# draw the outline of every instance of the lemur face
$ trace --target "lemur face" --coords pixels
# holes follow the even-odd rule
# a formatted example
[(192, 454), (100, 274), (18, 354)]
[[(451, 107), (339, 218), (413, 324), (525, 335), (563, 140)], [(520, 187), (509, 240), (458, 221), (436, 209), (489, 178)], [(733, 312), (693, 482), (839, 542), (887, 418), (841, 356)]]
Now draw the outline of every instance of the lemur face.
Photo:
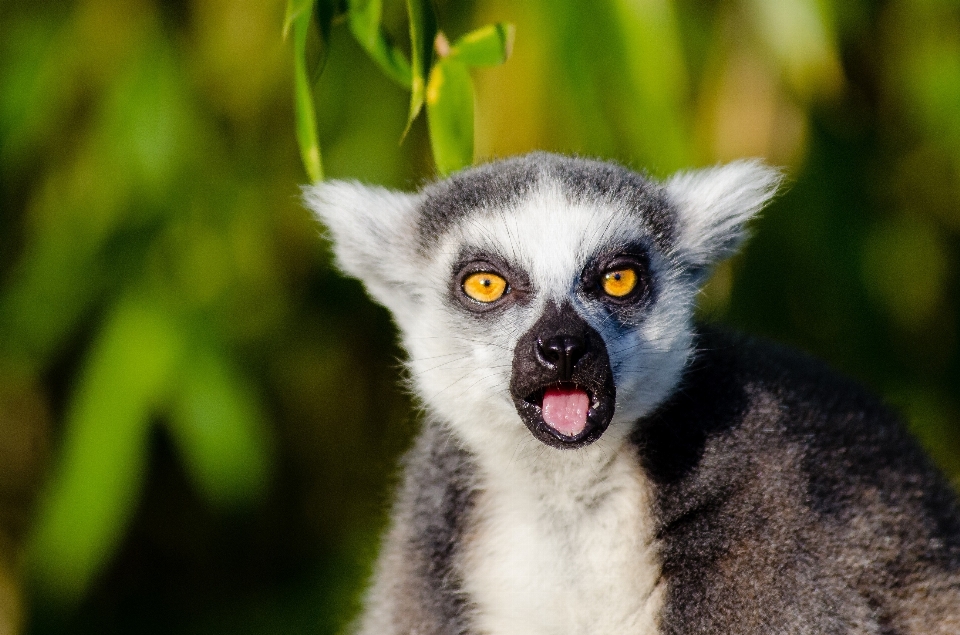
[(779, 178), (776, 172), (752, 162), (675, 176), (663, 185), (613, 164), (536, 154), (466, 170), (412, 195), (335, 181), (307, 189), (306, 200), (330, 229), (339, 264), (344, 271), (363, 280), (372, 296), (393, 312), (407, 352), (410, 384), (429, 412), (447, 422), (464, 442), (477, 449), (536, 438), (554, 449), (580, 448), (601, 439), (623, 439), (635, 422), (651, 412), (675, 390), (694, 343), (691, 319), (696, 293), (710, 265), (734, 250), (743, 237), (743, 225), (772, 195)]
[[(577, 448), (599, 439), (613, 419), (636, 420), (673, 385), (690, 349), (689, 328), (670, 328), (670, 323), (685, 319), (677, 311), (689, 303), (676, 296), (670, 267), (657, 243), (670, 229), (666, 222), (667, 204), (656, 187), (632, 174), (633, 201), (602, 200), (596, 194), (573, 191), (559, 178), (524, 182), (524, 188), (510, 203), (491, 209), (479, 209), (451, 221), (434, 242), (437, 282), (446, 274), (446, 294), (437, 298), (442, 304), (428, 321), (444, 320), (444, 331), (455, 335), (426, 357), (462, 360), (444, 366), (441, 377), (452, 379), (450, 366), (458, 367), (462, 383), (476, 388), (458, 391), (462, 399), (476, 400), (477, 409), (502, 401), (504, 425), (522, 423), (538, 440), (558, 448)], [(442, 183), (427, 191), (425, 209), (457, 209), (460, 192)], [(413, 377), (431, 370), (412, 362)]]

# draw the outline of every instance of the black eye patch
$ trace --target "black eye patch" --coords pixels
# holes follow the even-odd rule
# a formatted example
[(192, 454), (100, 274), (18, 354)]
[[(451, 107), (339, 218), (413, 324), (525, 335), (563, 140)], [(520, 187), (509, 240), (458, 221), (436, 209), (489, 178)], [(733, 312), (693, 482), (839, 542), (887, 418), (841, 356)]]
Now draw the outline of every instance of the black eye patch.
[(581, 276), (581, 289), (589, 296), (613, 308), (635, 308), (647, 305), (653, 293), (653, 282), (650, 270), (650, 262), (647, 250), (640, 245), (632, 245), (615, 250), (593, 259), (584, 270)]

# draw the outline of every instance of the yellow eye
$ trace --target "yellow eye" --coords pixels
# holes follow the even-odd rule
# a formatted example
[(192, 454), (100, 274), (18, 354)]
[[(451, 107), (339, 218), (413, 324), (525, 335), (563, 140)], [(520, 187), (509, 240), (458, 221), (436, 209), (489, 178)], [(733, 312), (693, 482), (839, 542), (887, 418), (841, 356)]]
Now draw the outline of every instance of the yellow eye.
[(634, 268), (626, 268), (608, 271), (602, 275), (602, 287), (605, 293), (613, 297), (623, 297), (629, 294), (636, 287), (637, 281), (637, 274)]
[(463, 282), (462, 287), (467, 296), (480, 302), (487, 303), (493, 302), (501, 298), (505, 293), (507, 289), (507, 281), (499, 275), (486, 272), (479, 272), (470, 275)]

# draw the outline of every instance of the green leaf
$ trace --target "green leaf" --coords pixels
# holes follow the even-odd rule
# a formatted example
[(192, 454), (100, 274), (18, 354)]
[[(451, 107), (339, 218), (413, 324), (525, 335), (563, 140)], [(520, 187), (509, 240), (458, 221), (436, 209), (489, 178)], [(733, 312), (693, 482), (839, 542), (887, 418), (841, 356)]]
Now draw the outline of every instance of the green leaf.
[(338, 4), (336, 0), (288, 0), (283, 28), (283, 36), (285, 40), (296, 21), (306, 16), (311, 16), (315, 18), (316, 29), (308, 28), (304, 50), (304, 55), (311, 79), (316, 82), (319, 78), (325, 65), (329, 50), (329, 37), (333, 21), (337, 14)]
[(443, 58), (436, 63), (431, 72), (426, 92), (427, 115), (431, 144), (437, 168), (442, 176), (472, 164), (473, 159), (474, 96), (472, 82), (467, 66), (458, 60), (451, 58)]
[(337, 5), (336, 0), (318, 0), (315, 5), (314, 22), (316, 29), (308, 29), (308, 36), (306, 50), (306, 58), (311, 79), (315, 83), (319, 80), (324, 68), (329, 54), (330, 42), (330, 35), (334, 19), (337, 14)]
[(285, 40), (288, 36), (291, 28), (297, 19), (306, 13), (308, 14), (312, 12), (313, 0), (288, 0), (284, 20), (282, 33)]
[(382, 5), (382, 0), (349, 0), (349, 17), (351, 29), (358, 41), (366, 48), (366, 44), (377, 38), (381, 31)]
[(183, 349), (180, 331), (161, 306), (144, 299), (126, 299), (113, 311), (94, 345), (79, 378), (66, 413), (64, 439), (54, 477), (42, 502), (29, 546), (29, 565), (40, 590), (53, 599), (68, 605), (78, 600), (115, 550), (137, 502), (146, 461), (147, 439), (151, 417), (166, 395)]
[(515, 32), (514, 25), (507, 23), (498, 23), (477, 29), (459, 38), (451, 47), (450, 56), (470, 66), (489, 66), (498, 65), (506, 62), (512, 52)]
[(422, 108), (426, 91), (426, 83), (431, 67), (433, 56), (433, 45), (437, 30), (436, 16), (432, 0), (407, 0), (410, 32), (411, 50), (411, 99), (408, 120), (405, 135)]
[(410, 64), (401, 50), (390, 42), (382, 28), (381, 22), (382, 4), (380, 0), (349, 0), (349, 22), (351, 31), (358, 42), (389, 77), (405, 88), (411, 88), (411, 71)]
[(183, 455), (188, 474), (200, 493), (213, 503), (223, 507), (241, 506), (258, 499), (265, 493), (271, 465), (270, 436), (263, 410), (253, 386), (246, 382), (223, 354), (207, 343), (192, 347), (181, 370), (179, 387), (171, 405), (169, 425), (174, 439)]
[(317, 131), (316, 115), (311, 81), (307, 66), (306, 55), (307, 36), (311, 25), (312, 11), (308, 10), (301, 13), (293, 18), (294, 44), (294, 80), (296, 132), (302, 160), (308, 176), (313, 183), (323, 179), (323, 173)]

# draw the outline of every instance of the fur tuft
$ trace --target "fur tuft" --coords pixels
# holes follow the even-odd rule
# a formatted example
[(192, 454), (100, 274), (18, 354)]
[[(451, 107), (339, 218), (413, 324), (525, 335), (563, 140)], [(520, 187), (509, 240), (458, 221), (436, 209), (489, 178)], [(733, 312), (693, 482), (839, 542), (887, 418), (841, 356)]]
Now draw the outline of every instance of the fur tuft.
[(372, 297), (392, 311), (397, 316), (409, 314), (411, 296), (407, 287), (416, 268), (414, 261), (416, 256), (415, 220), (419, 196), (363, 184), (353, 181), (328, 181), (303, 188), (303, 199), (306, 205), (328, 229), (338, 266), (344, 273), (361, 280)]
[(665, 183), (666, 190), (678, 213), (678, 235), (677, 248), (684, 261), (694, 270), (704, 270), (716, 262), (733, 255), (747, 236), (746, 225), (774, 196), (782, 180), (781, 172), (756, 160), (743, 160), (721, 166), (676, 174)]

